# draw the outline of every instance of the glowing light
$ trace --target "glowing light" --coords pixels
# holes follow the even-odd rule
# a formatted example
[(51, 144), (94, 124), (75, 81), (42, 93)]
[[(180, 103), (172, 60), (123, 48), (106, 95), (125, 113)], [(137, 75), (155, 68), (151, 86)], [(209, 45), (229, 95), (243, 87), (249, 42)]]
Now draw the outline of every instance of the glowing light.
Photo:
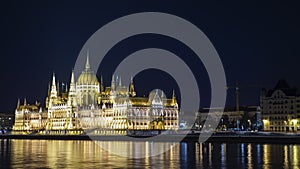
[(263, 123), (269, 123), (269, 120), (265, 119), (263, 119)]
[(291, 121), (293, 125), (296, 125), (298, 120), (296, 119), (292, 119)]

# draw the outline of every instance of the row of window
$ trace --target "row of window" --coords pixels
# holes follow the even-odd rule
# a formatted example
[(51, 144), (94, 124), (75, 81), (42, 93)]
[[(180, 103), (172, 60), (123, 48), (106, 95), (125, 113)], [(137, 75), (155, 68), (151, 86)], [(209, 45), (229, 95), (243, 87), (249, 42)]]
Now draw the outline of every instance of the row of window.
[[(285, 109), (283, 108), (287, 109), (289, 107), (287, 106), (273, 106), (275, 107), (269, 106), (269, 109), (273, 109), (271, 108), (276, 109)], [(294, 108), (292, 104), (289, 108), (289, 109), (293, 109)], [(300, 107), (300, 105), (297, 105), (297, 107)]]
[[(147, 125), (149, 124), (145, 123), (139, 122), (141, 123), (137, 122), (136, 123), (134, 122), (130, 122), (129, 124), (130, 126), (141, 125)], [(173, 126), (173, 125), (177, 126), (177, 123), (172, 123), (174, 122), (170, 123), (162, 123), (165, 125), (171, 126), (169, 125)]]
[[(274, 104), (272, 105), (281, 104), (286, 104), (290, 102), (286, 100), (285, 101), (281, 100), (282, 101), (269, 101), (269, 104)], [(291, 100), (290, 103), (293, 103), (293, 100)]]
[(267, 112), (263, 112), (263, 114), (294, 114), (294, 113), (292, 110), (291, 112), (285, 111), (271, 111)]

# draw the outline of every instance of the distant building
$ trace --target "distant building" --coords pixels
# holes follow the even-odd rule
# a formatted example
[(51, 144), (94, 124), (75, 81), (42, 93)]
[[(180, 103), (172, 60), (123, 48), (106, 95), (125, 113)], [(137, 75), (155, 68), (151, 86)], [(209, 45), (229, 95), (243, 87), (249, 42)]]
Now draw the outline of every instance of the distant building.
[(300, 131), (300, 96), (296, 88), (291, 88), (286, 81), (283, 79), (278, 81), (278, 82), (274, 88), (269, 90), (263, 89), (260, 99), (261, 109), (264, 128), (265, 131), (292, 132)]
[[(258, 106), (248, 106), (244, 107), (240, 107), (238, 112), (236, 109), (237, 108), (227, 107), (223, 110), (220, 108), (204, 108), (200, 110), (200, 111), (196, 113), (196, 118), (195, 127), (200, 129), (205, 128), (207, 129), (212, 126), (205, 126), (205, 122), (208, 117), (212, 116), (211, 118), (215, 118), (213, 116), (221, 116), (217, 130), (226, 130), (231, 128), (234, 129), (242, 130), (253, 129), (257, 128), (260, 124), (261, 121), (260, 116), (260, 110)], [(211, 112), (211, 114), (208, 113)]]
[(0, 113), (0, 129), (11, 129), (13, 125), (14, 121), (14, 114), (12, 113)]

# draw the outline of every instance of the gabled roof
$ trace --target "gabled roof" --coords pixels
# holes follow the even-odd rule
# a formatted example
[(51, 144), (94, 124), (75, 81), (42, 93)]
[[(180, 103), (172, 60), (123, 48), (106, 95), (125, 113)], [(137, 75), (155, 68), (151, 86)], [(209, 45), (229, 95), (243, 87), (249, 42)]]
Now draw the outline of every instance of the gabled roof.
[(285, 95), (290, 96), (295, 96), (299, 95), (297, 93), (297, 89), (295, 88), (291, 88), (285, 79), (280, 79), (277, 83), (275, 87), (272, 89), (268, 91), (266, 96), (268, 97), (272, 96), (273, 93), (277, 90), (281, 90)]

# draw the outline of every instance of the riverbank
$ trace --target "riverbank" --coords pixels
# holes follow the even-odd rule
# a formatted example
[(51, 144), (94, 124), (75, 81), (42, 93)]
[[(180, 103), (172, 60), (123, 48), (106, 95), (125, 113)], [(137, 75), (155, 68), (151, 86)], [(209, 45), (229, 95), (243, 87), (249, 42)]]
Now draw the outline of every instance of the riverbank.
[[(0, 135), (0, 139), (12, 139), (45, 140), (87, 140), (110, 141), (146, 141), (169, 142), (177, 142), (181, 141), (186, 142), (199, 142), (199, 135), (197, 134), (179, 135), (177, 135), (165, 135), (158, 137), (149, 137), (137, 136), (133, 137), (133, 136), (107, 135), (89, 135), (91, 136), (85, 135)], [(273, 143), (300, 144), (300, 135), (283, 135), (285, 136), (279, 135), (216, 135), (214, 134), (204, 142), (213, 142), (224, 143), (222, 142), (231, 143)]]

